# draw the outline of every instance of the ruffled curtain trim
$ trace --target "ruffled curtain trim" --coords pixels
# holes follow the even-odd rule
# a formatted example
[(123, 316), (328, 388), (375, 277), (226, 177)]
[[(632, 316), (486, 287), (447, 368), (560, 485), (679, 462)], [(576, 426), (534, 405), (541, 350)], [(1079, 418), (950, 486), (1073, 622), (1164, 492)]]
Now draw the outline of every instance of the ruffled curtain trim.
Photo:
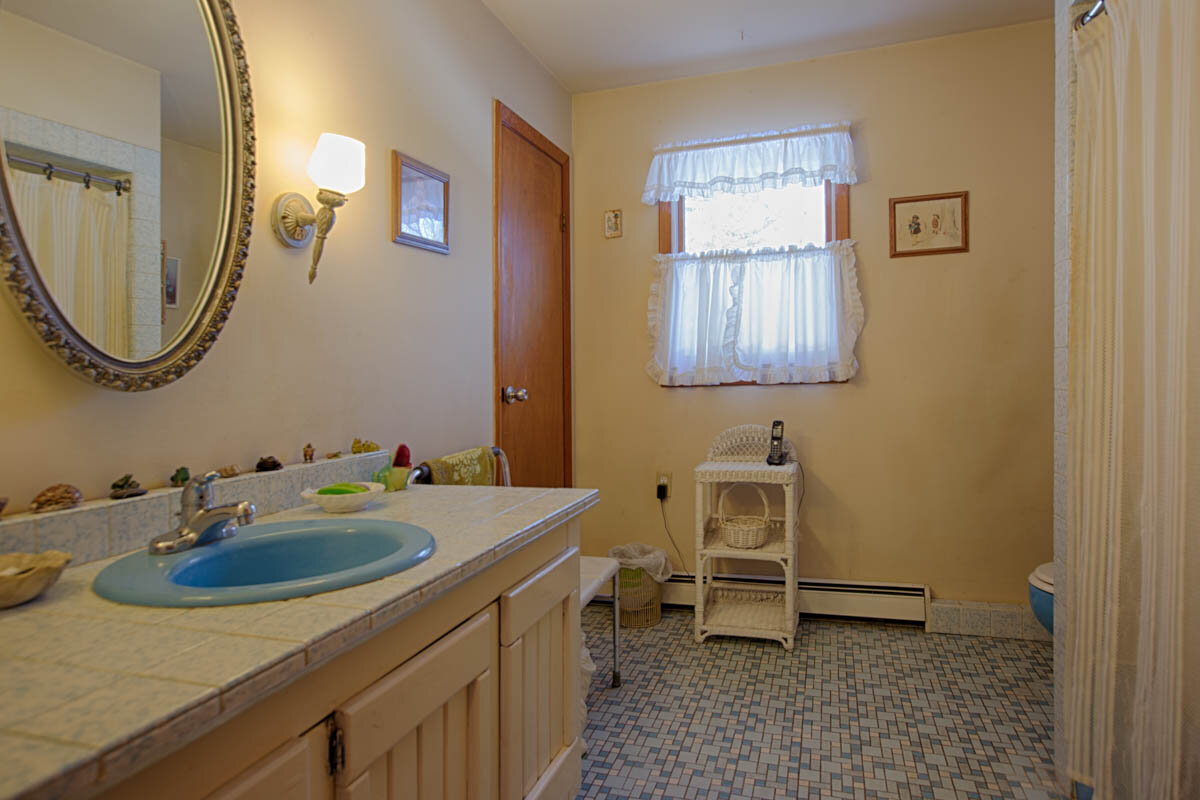
[(711, 197), (713, 193), (749, 193), (792, 185), (817, 186), (826, 181), (849, 184), (857, 182), (849, 122), (806, 125), (781, 131), (772, 131), (712, 139), (701, 139), (660, 146), (656, 149), (647, 177), (642, 199), (645, 204), (676, 200), (680, 197)]

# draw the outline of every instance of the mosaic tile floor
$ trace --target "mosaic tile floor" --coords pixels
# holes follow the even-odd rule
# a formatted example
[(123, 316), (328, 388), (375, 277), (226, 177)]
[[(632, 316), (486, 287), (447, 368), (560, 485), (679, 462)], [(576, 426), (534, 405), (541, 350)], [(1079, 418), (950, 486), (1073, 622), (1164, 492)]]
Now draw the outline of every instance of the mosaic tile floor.
[(1033, 641), (933, 634), (905, 625), (815, 620), (802, 621), (792, 654), (773, 643), (721, 637), (697, 646), (693, 640), (691, 611), (665, 610), (659, 626), (644, 630), (622, 629), (622, 688), (611, 690), (611, 608), (597, 603), (583, 611), (584, 631), (598, 668), (589, 692), (582, 798), (634, 799), (639, 798), (853, 798), (889, 800), (898, 798), (1046, 800), (1059, 797), (1052, 789), (1052, 645)]

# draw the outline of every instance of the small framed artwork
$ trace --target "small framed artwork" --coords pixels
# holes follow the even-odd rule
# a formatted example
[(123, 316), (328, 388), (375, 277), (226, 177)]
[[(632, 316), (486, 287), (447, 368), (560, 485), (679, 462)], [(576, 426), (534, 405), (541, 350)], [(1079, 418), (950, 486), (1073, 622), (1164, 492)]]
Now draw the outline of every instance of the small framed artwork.
[(392, 200), (392, 240), (396, 242), (445, 254), (449, 254), (449, 209), (450, 175), (399, 152), (393, 149)]
[(894, 198), (889, 199), (890, 237), (890, 257), (896, 257), (969, 252), (968, 191), (950, 193)]
[(174, 309), (179, 308), (179, 296), (180, 260), (175, 257), (163, 257), (163, 276), (162, 280), (163, 290), (163, 304), (165, 308)]
[(622, 212), (619, 208), (612, 210), (608, 210), (604, 212), (604, 236), (609, 239), (614, 238), (618, 238), (622, 236)]

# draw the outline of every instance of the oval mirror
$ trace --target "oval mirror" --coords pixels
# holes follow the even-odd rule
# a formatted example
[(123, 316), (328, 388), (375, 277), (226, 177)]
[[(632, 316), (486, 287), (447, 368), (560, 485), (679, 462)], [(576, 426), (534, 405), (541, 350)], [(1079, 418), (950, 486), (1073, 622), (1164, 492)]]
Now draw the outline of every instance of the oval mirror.
[(42, 343), (86, 379), (109, 388), (131, 391), (153, 389), (178, 379), (200, 361), (217, 338), (236, 297), (249, 240), (254, 184), (254, 138), (250, 90), (241, 39), (228, 0), (0, 0), (0, 265), (11, 297)]

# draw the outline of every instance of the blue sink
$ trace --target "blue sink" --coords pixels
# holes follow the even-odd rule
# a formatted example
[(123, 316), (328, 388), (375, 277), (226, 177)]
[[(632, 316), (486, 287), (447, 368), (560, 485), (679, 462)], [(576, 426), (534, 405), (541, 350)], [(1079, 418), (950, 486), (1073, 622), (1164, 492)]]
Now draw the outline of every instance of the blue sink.
[(432, 535), (424, 529), (407, 523), (368, 519), (353, 521), (325, 519), (244, 525), (235, 537), (219, 540), (180, 553), (158, 556), (143, 550), (132, 553), (102, 569), (93, 583), (93, 590), (100, 596), (121, 603), (150, 606), (220, 606), (280, 600), (324, 592), (360, 584), (403, 571), (429, 558), (436, 548)]

